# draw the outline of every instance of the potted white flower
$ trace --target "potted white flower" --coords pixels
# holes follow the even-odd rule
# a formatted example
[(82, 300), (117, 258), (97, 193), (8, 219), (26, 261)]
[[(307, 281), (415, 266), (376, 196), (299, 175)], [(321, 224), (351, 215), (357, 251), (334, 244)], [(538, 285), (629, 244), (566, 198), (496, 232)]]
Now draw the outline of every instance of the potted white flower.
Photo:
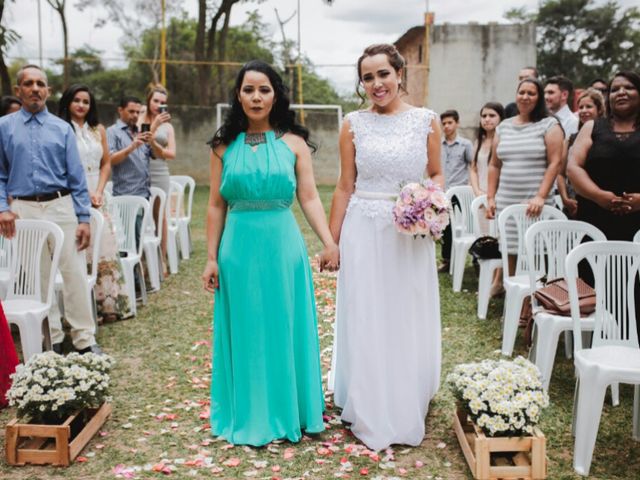
[(454, 429), (473, 474), (476, 479), (495, 468), (497, 477), (505, 475), (504, 461), (500, 467), (495, 461), (496, 454), (500, 453), (516, 468), (521, 468), (524, 463), (529, 462), (530, 475), (522, 478), (546, 478), (545, 437), (537, 427), (542, 410), (549, 405), (549, 398), (542, 386), (540, 373), (536, 366), (521, 356), (513, 360), (498, 359), (458, 365), (446, 379), (457, 401), (457, 410), (454, 420)]
[[(12, 377), (12, 385), (7, 394), (9, 405), (17, 408), (18, 416), (7, 425), (7, 458), (9, 464), (40, 463), (52, 463), (56, 465), (68, 465), (97, 431), (111, 412), (108, 393), (110, 381), (109, 373), (115, 361), (107, 355), (96, 355), (89, 353), (82, 355), (75, 353), (63, 356), (50, 351), (32, 356), (25, 364), (18, 365)], [(42, 439), (56, 438), (56, 452), (60, 454), (54, 459), (46, 452), (45, 441), (39, 442), (42, 454), (33, 456), (34, 448), (21, 450), (21, 445), (33, 444), (34, 437)], [(68, 441), (66, 447), (59, 445), (61, 437)], [(81, 444), (72, 445), (76, 436)], [(41, 432), (36, 435), (32, 432)]]

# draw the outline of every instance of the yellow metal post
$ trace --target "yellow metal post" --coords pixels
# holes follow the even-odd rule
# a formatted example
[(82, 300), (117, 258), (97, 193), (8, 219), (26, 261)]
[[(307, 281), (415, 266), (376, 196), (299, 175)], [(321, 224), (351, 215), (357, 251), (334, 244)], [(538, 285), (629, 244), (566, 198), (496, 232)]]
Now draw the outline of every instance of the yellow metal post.
[(424, 74), (425, 75), (424, 82), (424, 106), (428, 106), (429, 90), (430, 59), (430, 27), (434, 20), (434, 13), (426, 11), (424, 19), (425, 25), (424, 47), (423, 48), (424, 52), (423, 59), (425, 65)]
[(165, 15), (166, 11), (165, 4), (165, 0), (161, 0), (161, 13), (162, 17), (161, 38), (160, 52), (161, 72), (161, 81), (162, 85), (166, 87), (166, 30)]
[(305, 117), (304, 108), (302, 107), (303, 103), (303, 92), (302, 87), (303, 89), (302, 74), (302, 65), (298, 62), (296, 66), (297, 68), (297, 76), (298, 102), (301, 106), (300, 111), (300, 116), (301, 124), (305, 126)]

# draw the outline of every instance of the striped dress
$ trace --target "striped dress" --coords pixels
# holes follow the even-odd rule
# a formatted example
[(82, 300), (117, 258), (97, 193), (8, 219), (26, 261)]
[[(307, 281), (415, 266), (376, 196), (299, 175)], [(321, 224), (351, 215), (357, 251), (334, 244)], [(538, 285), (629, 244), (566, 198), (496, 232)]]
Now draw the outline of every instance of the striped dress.
[[(499, 138), (497, 149), (497, 155), (502, 163), (496, 199), (497, 214), (510, 205), (526, 203), (537, 194), (547, 167), (547, 158), (544, 137), (548, 130), (559, 122), (555, 117), (547, 117), (537, 122), (520, 125), (514, 123), (515, 117), (504, 120), (497, 128), (496, 132)], [(517, 233), (515, 225), (507, 223), (507, 242), (509, 253), (517, 253)], [(544, 203), (552, 206), (552, 199), (549, 195)]]

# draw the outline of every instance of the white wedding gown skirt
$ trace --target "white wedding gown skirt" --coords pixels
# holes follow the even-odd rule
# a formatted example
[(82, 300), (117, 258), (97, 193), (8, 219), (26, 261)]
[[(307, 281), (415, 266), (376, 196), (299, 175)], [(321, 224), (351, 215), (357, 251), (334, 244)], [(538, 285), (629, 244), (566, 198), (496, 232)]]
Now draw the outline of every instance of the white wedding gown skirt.
[(441, 364), (441, 336), (439, 295), (434, 242), (428, 238), (408, 236), (398, 233), (391, 218), (393, 202), (353, 198), (344, 221), (340, 239), (341, 266), (338, 277), (335, 337), (332, 364), (332, 379), (335, 404), (343, 409), (342, 419), (351, 423), (352, 433), (371, 449), (378, 450), (394, 444), (420, 445), (425, 435), (425, 420), (429, 403), (439, 388)]

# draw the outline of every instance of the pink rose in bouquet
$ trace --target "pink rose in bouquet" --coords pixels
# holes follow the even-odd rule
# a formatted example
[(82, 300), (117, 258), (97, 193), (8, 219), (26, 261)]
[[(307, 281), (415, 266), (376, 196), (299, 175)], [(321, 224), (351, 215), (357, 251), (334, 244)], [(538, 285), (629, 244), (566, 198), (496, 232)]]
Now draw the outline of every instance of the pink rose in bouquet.
[(394, 221), (399, 232), (404, 234), (418, 236), (428, 236), (434, 240), (440, 239), (445, 228), (449, 222), (449, 217), (448, 213), (449, 203), (445, 195), (437, 184), (429, 180), (420, 183), (414, 182), (404, 185), (400, 192), (393, 210)]

